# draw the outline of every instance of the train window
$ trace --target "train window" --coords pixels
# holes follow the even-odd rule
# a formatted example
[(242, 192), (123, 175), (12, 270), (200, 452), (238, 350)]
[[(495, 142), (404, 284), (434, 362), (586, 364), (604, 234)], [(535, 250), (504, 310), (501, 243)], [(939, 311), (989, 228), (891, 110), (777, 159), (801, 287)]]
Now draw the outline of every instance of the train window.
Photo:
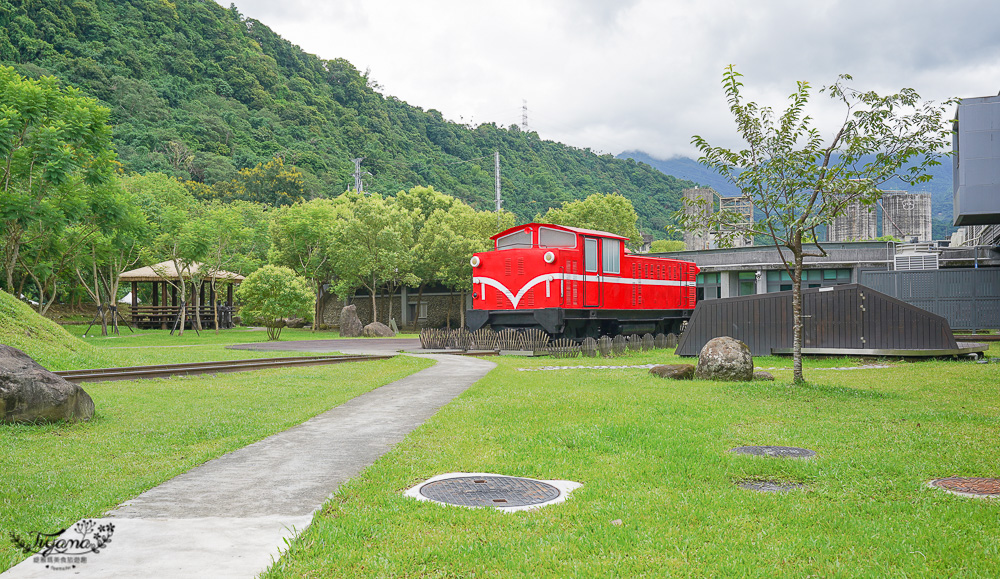
[(524, 248), (531, 248), (532, 244), (532, 236), (530, 231), (521, 230), (496, 239), (496, 248), (500, 250)]
[(575, 248), (577, 235), (575, 233), (543, 227), (539, 227), (539, 247), (546, 248)]
[(620, 273), (620, 244), (619, 240), (603, 239), (603, 267), (604, 273), (611, 273), (616, 274)]
[(598, 271), (598, 243), (596, 238), (585, 238), (585, 254), (584, 258), (585, 264), (585, 272), (589, 273)]

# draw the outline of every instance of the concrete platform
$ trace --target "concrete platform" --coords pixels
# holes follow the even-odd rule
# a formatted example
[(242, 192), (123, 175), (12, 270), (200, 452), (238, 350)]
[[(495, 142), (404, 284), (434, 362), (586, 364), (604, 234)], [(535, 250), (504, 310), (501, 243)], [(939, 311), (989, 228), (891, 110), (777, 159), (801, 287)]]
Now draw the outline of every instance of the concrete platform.
[[(361, 472), (447, 403), (494, 368), (493, 362), (465, 356), (434, 355), (437, 365), (362, 395), (290, 429), (203, 464), (136, 497), (96, 521), (98, 525), (114, 524), (112, 539), (99, 553), (88, 553), (86, 563), (54, 563), (68, 567), (60, 575), (32, 557), (2, 574), (5, 579), (64, 576), (71, 577), (252, 578), (278, 559), (285, 542), (310, 524), (313, 514), (341, 483)], [(80, 537), (71, 529), (63, 537)]]

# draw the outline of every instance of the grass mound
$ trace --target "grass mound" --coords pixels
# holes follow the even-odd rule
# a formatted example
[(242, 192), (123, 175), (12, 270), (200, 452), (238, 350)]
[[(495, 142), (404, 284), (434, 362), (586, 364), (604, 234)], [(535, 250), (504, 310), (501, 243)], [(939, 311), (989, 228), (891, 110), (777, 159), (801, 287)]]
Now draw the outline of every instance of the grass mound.
[(0, 289), (0, 343), (20, 349), (33, 358), (41, 365), (51, 370), (73, 368), (90, 363), (97, 356), (97, 351), (94, 347), (71, 335), (56, 323), (38, 314), (29, 306), (8, 293)]

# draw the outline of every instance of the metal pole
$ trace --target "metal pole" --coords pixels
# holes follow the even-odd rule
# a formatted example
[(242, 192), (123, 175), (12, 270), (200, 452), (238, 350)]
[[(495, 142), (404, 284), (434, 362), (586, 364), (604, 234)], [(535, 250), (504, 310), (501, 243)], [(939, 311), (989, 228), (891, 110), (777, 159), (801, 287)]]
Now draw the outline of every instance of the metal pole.
[(498, 148), (495, 152), (495, 203), (497, 215), (497, 223), (499, 228), (500, 222), (500, 213), (502, 204), (501, 193), (500, 159)]

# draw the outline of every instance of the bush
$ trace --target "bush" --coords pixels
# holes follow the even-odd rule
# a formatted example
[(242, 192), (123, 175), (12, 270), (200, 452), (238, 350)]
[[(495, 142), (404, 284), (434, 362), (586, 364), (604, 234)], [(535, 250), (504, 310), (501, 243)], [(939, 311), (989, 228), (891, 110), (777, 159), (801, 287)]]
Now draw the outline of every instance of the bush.
[(278, 340), (282, 329), (285, 325), (284, 318), (299, 317), (311, 322), (312, 316), (313, 295), (306, 280), (296, 275), (290, 268), (268, 265), (252, 273), (240, 284), (237, 295), (242, 304), (240, 314), (243, 318), (257, 321), (266, 327), (269, 340)]

